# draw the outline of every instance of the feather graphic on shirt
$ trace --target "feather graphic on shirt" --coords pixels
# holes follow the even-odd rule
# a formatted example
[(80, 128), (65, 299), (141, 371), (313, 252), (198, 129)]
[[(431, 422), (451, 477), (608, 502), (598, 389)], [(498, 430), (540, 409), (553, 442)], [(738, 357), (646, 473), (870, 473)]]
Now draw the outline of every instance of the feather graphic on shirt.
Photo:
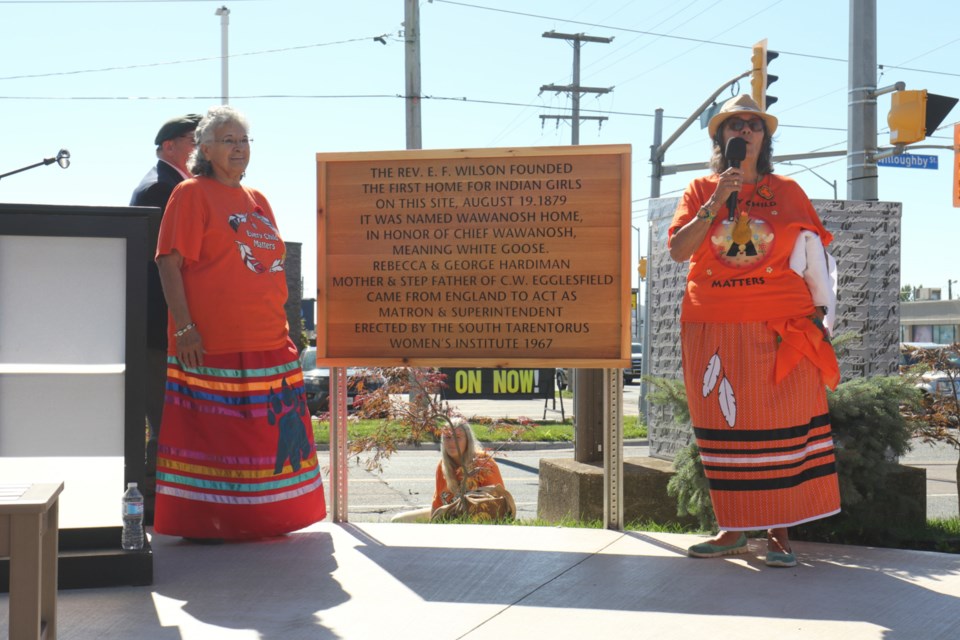
[(247, 216), (246, 214), (233, 214), (228, 217), (228, 222), (231, 227), (235, 232), (239, 229), (240, 225), (246, 222)]
[(258, 211), (260, 211), (259, 206), (254, 212), (249, 214), (254, 218), (259, 221), (270, 229), (275, 233), (277, 233), (277, 231), (273, 226), (268, 218)]
[(717, 382), (722, 369), (721, 361), (719, 355), (719, 349), (710, 359), (704, 373), (702, 387), (702, 396), (707, 397), (713, 390)]
[(234, 241), (237, 245), (244, 263), (249, 269), (255, 273), (262, 273), (267, 270), (254, 255), (250, 247), (238, 241)]
[(720, 382), (718, 396), (720, 407), (728, 425), (731, 429), (735, 426), (736, 418), (736, 398), (732, 386), (725, 376), (724, 379)]

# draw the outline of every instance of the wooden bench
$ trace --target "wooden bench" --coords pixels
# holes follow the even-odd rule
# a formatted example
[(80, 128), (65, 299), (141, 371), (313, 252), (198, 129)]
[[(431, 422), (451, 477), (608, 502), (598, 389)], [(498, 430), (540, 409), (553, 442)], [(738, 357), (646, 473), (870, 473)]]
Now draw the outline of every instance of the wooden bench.
[(58, 497), (63, 489), (63, 483), (57, 484), (0, 484), (0, 557), (10, 557), (9, 640), (54, 640), (56, 636), (56, 613), (58, 546)]

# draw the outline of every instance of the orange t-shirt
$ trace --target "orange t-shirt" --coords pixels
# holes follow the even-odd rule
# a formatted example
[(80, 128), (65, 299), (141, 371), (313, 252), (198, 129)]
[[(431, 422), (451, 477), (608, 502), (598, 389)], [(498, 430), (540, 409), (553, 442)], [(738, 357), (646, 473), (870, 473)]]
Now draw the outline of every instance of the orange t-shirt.
[[(721, 209), (704, 241), (691, 256), (686, 288), (681, 310), (681, 320), (689, 322), (751, 322), (810, 315), (814, 311), (812, 297), (802, 277), (790, 268), (789, 261), (799, 234), (803, 229), (816, 232), (825, 246), (832, 240), (832, 234), (825, 229), (811, 203), (799, 185), (790, 178), (770, 174), (765, 176), (755, 185), (745, 185), (741, 188), (737, 220), (729, 223), (726, 206)], [(670, 237), (692, 219), (717, 188), (718, 175), (713, 174), (692, 181), (681, 198), (668, 233)]]
[[(176, 250), (184, 257), (181, 271), (190, 314), (202, 337), (205, 352), (211, 354), (274, 349), (286, 344), (288, 331), (284, 305), (287, 299), (286, 275), (284, 270), (285, 250), (269, 203), (259, 191), (244, 186), (230, 187), (211, 178), (197, 177), (180, 183), (172, 193), (163, 217), (158, 241), (157, 256), (168, 254)], [(169, 353), (174, 353), (173, 322), (168, 320)]]
[[(476, 473), (467, 479), (467, 491), (474, 490), (480, 487), (499, 484), (503, 486), (503, 480), (497, 464), (487, 453), (477, 454), (474, 463)], [(436, 480), (435, 493), (432, 505), (434, 510), (443, 505), (451, 503), (460, 491), (458, 486), (454, 492), (448, 486), (442, 470), (442, 460), (438, 465), (436, 471)], [(460, 467), (456, 473), (458, 482), (463, 480), (463, 471)]]

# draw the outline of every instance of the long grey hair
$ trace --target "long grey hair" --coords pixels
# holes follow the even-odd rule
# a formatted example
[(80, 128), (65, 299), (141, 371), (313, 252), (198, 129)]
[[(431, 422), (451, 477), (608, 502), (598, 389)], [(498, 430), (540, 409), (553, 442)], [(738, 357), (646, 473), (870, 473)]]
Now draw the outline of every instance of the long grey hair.
[(199, 123), (194, 133), (196, 145), (187, 162), (187, 167), (194, 175), (203, 176), (213, 176), (213, 165), (201, 150), (201, 144), (209, 144), (214, 140), (216, 132), (221, 126), (230, 123), (235, 123), (241, 126), (245, 133), (249, 133), (249, 122), (240, 112), (226, 105), (211, 107)]

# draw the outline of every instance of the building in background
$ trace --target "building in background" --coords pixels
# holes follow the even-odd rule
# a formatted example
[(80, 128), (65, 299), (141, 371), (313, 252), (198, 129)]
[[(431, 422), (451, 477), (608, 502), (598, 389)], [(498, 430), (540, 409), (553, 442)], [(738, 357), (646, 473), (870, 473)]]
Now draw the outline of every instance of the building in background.
[(925, 342), (941, 344), (952, 344), (960, 340), (960, 300), (942, 300), (940, 288), (918, 288), (915, 301), (902, 301), (900, 310), (901, 322), (900, 330), (901, 342)]

